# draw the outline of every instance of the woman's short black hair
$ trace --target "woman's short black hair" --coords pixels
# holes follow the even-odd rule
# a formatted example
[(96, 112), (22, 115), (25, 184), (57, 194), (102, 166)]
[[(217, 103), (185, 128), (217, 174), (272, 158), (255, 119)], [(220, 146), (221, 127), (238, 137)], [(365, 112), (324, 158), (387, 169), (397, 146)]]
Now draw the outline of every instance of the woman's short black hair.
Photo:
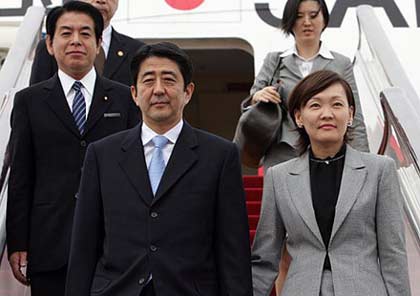
[(181, 49), (176, 45), (172, 43), (168, 42), (160, 42), (160, 43), (145, 45), (140, 48), (134, 56), (131, 63), (131, 73), (134, 85), (136, 88), (138, 76), (141, 65), (147, 58), (156, 56), (157, 57), (161, 57), (169, 59), (175, 62), (178, 66), (181, 73), (183, 77), (184, 83), (184, 89), (192, 81), (193, 69), (192, 61), (188, 55)]
[[(295, 113), (302, 109), (311, 98), (333, 85), (338, 83), (342, 86), (345, 92), (349, 106), (353, 108), (353, 118), (356, 112), (355, 100), (352, 89), (347, 81), (337, 73), (329, 70), (319, 70), (307, 76), (296, 85), (292, 91), (288, 99), (288, 106), (289, 114), (296, 126)], [(304, 128), (296, 128), (300, 136), (297, 148), (299, 154), (303, 154), (307, 149), (308, 145), (310, 144), (309, 137)], [(343, 142), (347, 142), (349, 138), (349, 130), (348, 128)]]
[(318, 2), (320, 6), (320, 10), (323, 16), (324, 22), (324, 30), (328, 26), (329, 20), (329, 15), (328, 8), (324, 0), (288, 0), (285, 5), (283, 12), (283, 15), (281, 24), (281, 28), (283, 32), (287, 35), (294, 35), (293, 30), (297, 17), (300, 3), (306, 1), (313, 1)]
[(104, 23), (103, 18), (99, 10), (90, 4), (85, 2), (79, 1), (71, 1), (66, 3), (62, 6), (54, 7), (48, 14), (46, 20), (46, 27), (47, 33), (53, 41), (56, 28), (57, 21), (63, 14), (71, 12), (80, 13), (85, 14), (91, 18), (94, 24), (94, 28), (97, 45), (102, 37), (102, 33), (104, 28)]

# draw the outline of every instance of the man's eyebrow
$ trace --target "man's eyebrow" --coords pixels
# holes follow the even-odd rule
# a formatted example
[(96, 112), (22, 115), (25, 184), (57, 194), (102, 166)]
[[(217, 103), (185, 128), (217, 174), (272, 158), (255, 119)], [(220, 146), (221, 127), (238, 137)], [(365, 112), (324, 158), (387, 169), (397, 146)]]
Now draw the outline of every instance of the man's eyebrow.
[(73, 28), (73, 27), (66, 25), (62, 25), (57, 29), (64, 30), (72, 30)]
[[(160, 73), (164, 74), (169, 75), (167, 74), (174, 76), (176, 76), (176, 72), (171, 70), (164, 70)], [(148, 70), (146, 71), (140, 76), (144, 77), (144, 76), (156, 74), (156, 71), (154, 70)]]
[[(74, 28), (73, 26), (67, 25), (62, 25), (57, 29), (66, 30), (73, 30)], [(82, 25), (81, 30), (92, 30), (94, 29), (90, 26), (86, 25), (87, 26), (83, 26)]]
[(91, 26), (85, 25), (87, 26), (82, 26), (81, 30), (92, 30), (93, 32), (93, 28)]
[(171, 70), (165, 70), (161, 72), (163, 73), (161, 74), (169, 74), (175, 76), (176, 76), (176, 72), (175, 72)]
[(141, 74), (141, 77), (148, 76), (146, 75), (151, 75), (155, 74), (156, 71), (152, 70), (147, 70), (149, 71), (145, 71), (145, 72)]

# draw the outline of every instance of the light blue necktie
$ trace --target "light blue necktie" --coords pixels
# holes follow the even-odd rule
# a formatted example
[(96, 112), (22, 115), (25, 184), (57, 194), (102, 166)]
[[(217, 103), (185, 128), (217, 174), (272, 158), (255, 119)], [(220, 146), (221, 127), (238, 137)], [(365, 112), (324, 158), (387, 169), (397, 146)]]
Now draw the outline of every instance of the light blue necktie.
[(79, 130), (80, 134), (83, 134), (85, 128), (86, 120), (86, 104), (84, 96), (81, 90), (82, 86), (81, 82), (79, 81), (75, 81), (72, 87), (75, 90), (75, 94), (72, 106), (72, 113), (75, 120), (76, 125)]
[(154, 149), (151, 161), (149, 168), (149, 177), (153, 194), (155, 194), (159, 185), (160, 181), (165, 169), (165, 164), (163, 156), (163, 149), (169, 141), (165, 136), (157, 135), (152, 140), (154, 144)]

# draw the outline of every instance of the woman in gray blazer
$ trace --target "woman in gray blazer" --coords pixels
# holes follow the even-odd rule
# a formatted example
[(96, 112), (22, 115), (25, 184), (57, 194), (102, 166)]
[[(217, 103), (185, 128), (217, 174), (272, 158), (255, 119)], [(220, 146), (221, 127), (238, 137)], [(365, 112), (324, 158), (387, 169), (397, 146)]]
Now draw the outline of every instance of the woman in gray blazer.
[(281, 246), (285, 243), (292, 259), (281, 296), (366, 296), (410, 296), (410, 292), (402, 212), (402, 197), (394, 162), (386, 157), (357, 151), (347, 145), (348, 133), (357, 109), (350, 85), (337, 73), (330, 71), (317, 71), (302, 80), (291, 93), (288, 103), (290, 116), (298, 128), (299, 140), (298, 149), (300, 156), (269, 168), (265, 179), (261, 214), (252, 250), (252, 264), (254, 296), (268, 296), (278, 272)]
[[(288, 0), (284, 9), (281, 28), (286, 35), (293, 35), (295, 39), (295, 46), (283, 52), (272, 52), (267, 55), (250, 91), (250, 98), (242, 102), (242, 110), (246, 110), (258, 102), (276, 103), (286, 107), (289, 94), (293, 87), (304, 77), (312, 72), (323, 69), (335, 71), (344, 77), (352, 87), (357, 109), (361, 110), (360, 103), (354, 77), (352, 64), (350, 59), (338, 53), (328, 50), (320, 40), (323, 30), (327, 27), (329, 19), (328, 9), (324, 0)], [(267, 150), (263, 160), (264, 169), (297, 156), (294, 148), (298, 137), (292, 119), (284, 112), (281, 126), (276, 140)], [(356, 149), (363, 151), (369, 151), (365, 125), (361, 111), (355, 117), (352, 128), (354, 137), (349, 143)]]
[[(349, 143), (355, 149), (368, 152), (369, 149), (363, 115), (361, 111), (360, 102), (353, 72), (353, 66), (349, 58), (336, 52), (328, 50), (325, 44), (321, 42), (321, 34), (327, 26), (329, 21), (329, 14), (327, 6), (324, 0), (288, 0), (284, 6), (281, 28), (284, 33), (295, 37), (295, 45), (290, 49), (283, 52), (271, 52), (267, 55), (250, 91), (250, 97), (242, 103), (242, 111), (244, 112), (259, 102), (277, 104), (282, 106), (283, 113), (280, 126), (274, 141), (267, 149), (262, 161), (265, 170), (274, 165), (291, 159), (298, 155), (295, 147), (299, 138), (292, 119), (288, 114), (286, 108), (289, 95), (294, 86), (307, 75), (318, 70), (330, 70), (339, 73), (352, 87), (356, 107), (359, 111), (355, 117), (351, 129), (353, 136)], [(281, 290), (282, 282), (287, 272), (289, 257), (286, 251), (282, 261), (280, 277), (276, 289)]]

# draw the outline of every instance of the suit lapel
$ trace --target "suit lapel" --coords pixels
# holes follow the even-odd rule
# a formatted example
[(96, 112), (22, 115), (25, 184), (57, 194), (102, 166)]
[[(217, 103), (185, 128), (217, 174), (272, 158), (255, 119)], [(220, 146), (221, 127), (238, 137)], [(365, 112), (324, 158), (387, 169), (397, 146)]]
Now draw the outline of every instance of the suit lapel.
[(293, 55), (289, 55), (285, 57), (284, 57), (282, 61), (282, 63), (287, 69), (301, 80), (303, 78), (301, 73), (296, 62), (295, 63), (294, 57)]
[(340, 189), (336, 207), (336, 211), (330, 240), (330, 244), (348, 214), (353, 206), (366, 179), (366, 175), (367, 173), (363, 161), (361, 160), (360, 153), (356, 151), (347, 145), (346, 155)]
[(75, 123), (74, 118), (69, 107), (59, 79), (57, 73), (51, 78), (46, 82), (45, 88), (48, 94), (46, 95), (45, 100), (48, 105), (57, 116), (58, 119), (63, 122), (64, 126), (68, 128), (75, 136), (80, 137), (80, 133)]
[(287, 177), (287, 182), (290, 196), (300, 216), (301, 216), (305, 223), (322, 245), (324, 245), (322, 238), (315, 215), (312, 203), (312, 199), (310, 187), (309, 164), (309, 153), (307, 153), (302, 156), (296, 159), (296, 163), (290, 171)]
[(89, 111), (87, 120), (86, 124), (85, 133), (86, 134), (90, 131), (98, 120), (103, 117), (103, 115), (112, 103), (114, 98), (106, 94), (110, 91), (110, 86), (105, 84), (103, 79), (97, 75), (95, 85), (94, 91), (92, 99), (92, 103)]
[(125, 50), (125, 44), (120, 37), (118, 32), (116, 32), (112, 27), (112, 33), (110, 46), (108, 54), (105, 62), (103, 76), (106, 77), (111, 78), (123, 61), (127, 58), (128, 54)]
[(183, 128), (176, 143), (173, 151), (166, 167), (155, 196), (153, 200), (152, 204), (156, 203), (192, 166), (197, 161), (198, 157), (194, 149), (198, 144), (196, 136), (191, 126), (190, 127), (185, 121)]
[(143, 145), (141, 141), (141, 123), (134, 128), (130, 130), (127, 136), (122, 145), (122, 150), (119, 162), (120, 165), (130, 182), (134, 187), (140, 196), (146, 204), (150, 204), (153, 198), (153, 194), (151, 189), (149, 177), (144, 155)]
[(314, 60), (312, 68), (311, 73), (321, 70), (326, 69), (326, 66), (333, 60), (324, 58), (322, 56), (318, 55)]

